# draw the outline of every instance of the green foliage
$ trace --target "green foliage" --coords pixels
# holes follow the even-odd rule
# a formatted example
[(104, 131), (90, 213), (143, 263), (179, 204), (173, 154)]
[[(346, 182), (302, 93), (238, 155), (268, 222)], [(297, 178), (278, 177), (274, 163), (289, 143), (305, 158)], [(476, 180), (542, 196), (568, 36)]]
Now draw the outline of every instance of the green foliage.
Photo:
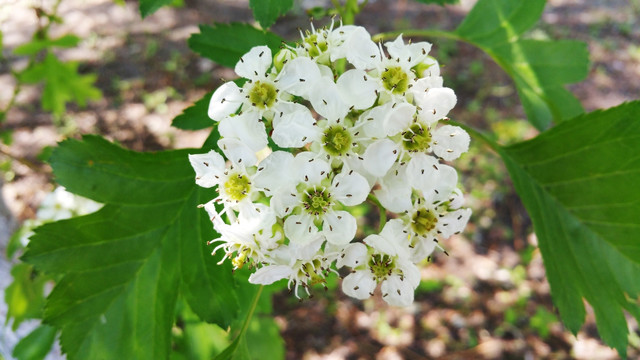
[(549, 325), (558, 321), (557, 317), (552, 313), (547, 310), (542, 306), (538, 306), (534, 315), (530, 318), (529, 322), (529, 326), (535, 330), (543, 339), (547, 339), (549, 335), (550, 331)]
[(250, 0), (249, 5), (253, 12), (255, 18), (264, 29), (268, 28), (276, 22), (277, 18), (287, 13), (293, 6), (293, 0)]
[(521, 35), (535, 24), (543, 11), (545, 0), (518, 1), (506, 0), (480, 0), (457, 29), (455, 33), (463, 39), (479, 47), (488, 54), (513, 78), (529, 121), (540, 130), (548, 128), (552, 122), (559, 122), (577, 116), (583, 112), (581, 104), (570, 92), (565, 89), (564, 85), (582, 80), (587, 76), (589, 63), (586, 44), (576, 41), (543, 41), (522, 39)]
[(41, 325), (20, 341), (15, 347), (13, 351), (12, 356), (19, 360), (43, 360), (52, 348), (55, 338), (57, 332), (55, 328), (47, 325)]
[(45, 272), (62, 276), (46, 302), (44, 321), (62, 330), (61, 343), (69, 358), (165, 358), (170, 348), (170, 336), (177, 296), (181, 293), (199, 318), (228, 327), (238, 311), (233, 279), (228, 265), (216, 265), (202, 239), (215, 237), (206, 214), (196, 206), (213, 196), (193, 186), (193, 172), (187, 159), (188, 150), (153, 153), (136, 153), (121, 148), (98, 137), (88, 136), (81, 141), (69, 140), (64, 142), (52, 153), (51, 162), (57, 180), (69, 190), (107, 204), (99, 211), (90, 215), (45, 225), (37, 229), (23, 259)]
[(174, 0), (139, 0), (140, 5), (139, 6), (140, 13), (143, 18), (150, 15), (156, 11), (163, 6), (171, 4)]
[(518, 192), (532, 219), (543, 257), (554, 301), (565, 324), (576, 334), (584, 322), (585, 313), (583, 297), (593, 306), (600, 335), (605, 342), (617, 349), (623, 357), (626, 353), (628, 331), (623, 309), (640, 319), (640, 276), (640, 236), (638, 218), (640, 211), (640, 189), (634, 185), (640, 173), (640, 122), (637, 115), (640, 111), (640, 102), (632, 102), (604, 111), (598, 111), (569, 120), (529, 141), (505, 148), (496, 148), (505, 162)]
[(49, 48), (56, 47), (68, 48), (77, 46), (81, 39), (76, 36), (68, 34), (56, 39), (43, 38), (45, 39), (35, 38), (30, 42), (21, 45), (15, 48), (14, 54), (19, 55), (35, 55), (41, 51)]
[(186, 109), (179, 115), (173, 119), (172, 124), (174, 127), (185, 130), (199, 130), (214, 126), (214, 123), (207, 115), (209, 104), (213, 91), (208, 93), (202, 98)]
[(221, 65), (233, 68), (240, 57), (250, 50), (253, 46), (264, 45), (269, 46), (274, 53), (279, 49), (283, 39), (273, 33), (259, 30), (247, 24), (234, 23), (229, 25), (225, 24), (216, 24), (213, 26), (200, 25), (200, 33), (194, 34), (188, 39), (188, 44), (191, 49), (197, 53)]
[(95, 74), (81, 75), (77, 71), (78, 64), (74, 62), (63, 63), (52, 53), (48, 53), (43, 61), (28, 68), (19, 74), (19, 80), (25, 83), (35, 83), (44, 82), (45, 85), (42, 96), (42, 106), (44, 110), (50, 111), (55, 115), (60, 116), (66, 111), (66, 102), (74, 102), (82, 107), (86, 106), (87, 101), (98, 99), (102, 96), (100, 90), (93, 86), (96, 79)]
[(45, 283), (51, 279), (34, 270), (32, 265), (21, 263), (16, 265), (10, 270), (14, 281), (5, 289), (5, 302), (8, 308), (6, 321), (9, 322), (9, 319), (13, 319), (12, 328), (15, 331), (24, 320), (42, 317), (42, 309), (45, 301), (44, 290)]

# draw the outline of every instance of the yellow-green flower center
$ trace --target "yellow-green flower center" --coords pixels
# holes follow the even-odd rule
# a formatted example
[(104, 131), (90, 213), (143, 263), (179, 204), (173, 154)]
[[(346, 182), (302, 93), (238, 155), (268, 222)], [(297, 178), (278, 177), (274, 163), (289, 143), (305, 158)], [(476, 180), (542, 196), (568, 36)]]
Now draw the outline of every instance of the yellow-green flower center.
[(239, 174), (232, 174), (224, 184), (224, 189), (227, 196), (232, 200), (239, 201), (246, 197), (250, 190), (250, 186), (251, 184), (249, 179), (247, 176)]
[(438, 220), (438, 218), (432, 211), (422, 207), (415, 212), (412, 217), (412, 221), (411, 225), (412, 229), (416, 234), (421, 235), (426, 235), (435, 228)]
[(429, 147), (432, 139), (429, 130), (422, 127), (422, 125), (418, 123), (414, 123), (409, 129), (402, 133), (403, 139), (403, 143), (406, 150), (412, 152), (425, 152)]
[(389, 255), (383, 254), (374, 254), (370, 260), (368, 264), (374, 277), (379, 281), (385, 278), (390, 275), (395, 267), (394, 261)]
[(313, 58), (318, 56), (324, 53), (328, 48), (327, 42), (323, 38), (319, 38), (317, 34), (315, 33), (309, 35), (304, 38), (305, 47), (309, 52), (309, 56)]
[(275, 88), (272, 84), (259, 81), (255, 81), (249, 93), (249, 100), (253, 106), (263, 109), (270, 108), (275, 103), (277, 96), (277, 92)]
[(308, 213), (315, 216), (321, 215), (327, 212), (332, 204), (331, 197), (330, 193), (324, 188), (320, 189), (316, 188), (317, 189), (310, 189), (305, 192), (303, 196), (302, 201), (303, 206)]
[(352, 144), (351, 134), (342, 126), (336, 125), (337, 126), (332, 126), (326, 130), (322, 138), (323, 145), (325, 150), (329, 155), (336, 156), (342, 156), (351, 148)]
[(407, 73), (400, 67), (388, 67), (382, 74), (382, 78), (384, 87), (389, 91), (396, 94), (400, 94), (404, 93), (408, 89), (408, 85), (409, 79)]

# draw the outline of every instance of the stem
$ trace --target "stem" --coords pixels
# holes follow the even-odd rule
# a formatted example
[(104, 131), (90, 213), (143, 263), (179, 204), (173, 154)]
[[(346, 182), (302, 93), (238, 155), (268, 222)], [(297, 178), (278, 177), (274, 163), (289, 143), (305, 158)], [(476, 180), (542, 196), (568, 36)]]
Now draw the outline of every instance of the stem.
[(377, 34), (371, 37), (374, 42), (378, 42), (387, 39), (393, 39), (400, 35), (412, 37), (437, 37), (451, 39), (464, 42), (467, 42), (467, 40), (452, 32), (448, 32), (439, 30), (431, 29), (408, 29), (410, 30), (398, 31), (394, 31)]
[(387, 221), (386, 213), (386, 209), (384, 207), (377, 198), (373, 194), (369, 194), (367, 198), (378, 207), (379, 211), (379, 227), (378, 231), (381, 232), (384, 227)]
[(243, 336), (247, 329), (251, 320), (262, 292), (264, 285), (261, 285), (255, 295), (248, 313), (244, 323), (238, 335), (238, 337)]

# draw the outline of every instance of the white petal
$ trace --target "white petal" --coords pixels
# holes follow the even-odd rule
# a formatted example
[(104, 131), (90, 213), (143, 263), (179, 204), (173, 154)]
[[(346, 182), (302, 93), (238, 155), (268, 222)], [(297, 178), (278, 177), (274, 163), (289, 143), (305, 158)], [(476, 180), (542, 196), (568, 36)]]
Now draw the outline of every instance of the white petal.
[(291, 186), (295, 187), (295, 185), (291, 185), (293, 181), (292, 176), (293, 172), (292, 169), (294, 158), (291, 153), (283, 151), (275, 151), (270, 154), (263, 160), (259, 163), (258, 170), (253, 180), (254, 185), (259, 188), (265, 189), (265, 193), (269, 196), (275, 191), (281, 187), (287, 187)]
[(408, 280), (402, 280), (399, 275), (393, 274), (387, 278), (387, 280), (383, 281), (381, 285), (381, 290), (384, 300), (391, 305), (395, 306), (404, 307), (411, 305), (414, 299), (414, 290)]
[(400, 103), (395, 106), (391, 105), (388, 115), (383, 124), (386, 136), (392, 136), (404, 130), (408, 129), (413, 121), (414, 117), (416, 113), (416, 107), (408, 103)]
[(406, 165), (402, 166), (396, 163), (387, 174), (380, 182), (380, 188), (374, 192), (376, 196), (383, 206), (388, 210), (398, 213), (406, 211), (412, 208), (412, 200), (411, 202), (412, 188), (411, 183), (407, 181), (406, 172)]
[(470, 138), (467, 132), (461, 128), (456, 126), (446, 125), (437, 129), (433, 134), (433, 143), (432, 147), (435, 154), (447, 161), (450, 161), (456, 159), (469, 148)]
[(395, 142), (387, 138), (379, 140), (368, 146), (363, 155), (365, 169), (371, 174), (378, 177), (384, 177), (395, 162), (398, 156), (399, 148)]
[(329, 41), (333, 47), (331, 54), (331, 61), (346, 57), (348, 61), (358, 69), (366, 70), (374, 68), (376, 63), (380, 62), (380, 53), (377, 45), (371, 39), (370, 35), (364, 27), (349, 25), (336, 28), (329, 36)]
[(383, 125), (386, 120), (391, 104), (383, 104), (385, 105), (377, 106), (364, 112), (359, 118), (359, 122), (364, 122), (362, 128), (366, 136), (373, 138), (382, 138), (386, 136)]
[(369, 185), (366, 179), (356, 171), (344, 171), (337, 175), (333, 178), (331, 194), (339, 201), (346, 206), (354, 206), (360, 204), (366, 200), (370, 190)]
[(254, 273), (249, 276), (249, 282), (253, 284), (257, 284), (268, 285), (282, 279), (287, 278), (291, 275), (293, 271), (292, 268), (286, 265), (268, 265), (270, 266), (265, 266), (259, 269)]
[(333, 121), (344, 118), (347, 114), (349, 110), (349, 106), (343, 101), (337, 86), (330, 77), (322, 77), (310, 86), (310, 90), (309, 99), (315, 111), (323, 117)]
[(405, 259), (409, 257), (409, 247), (408, 234), (404, 233), (404, 226), (403, 222), (399, 219), (393, 219), (388, 221), (385, 225), (383, 229), (380, 233), (380, 236), (386, 239), (388, 244), (389, 244), (393, 247), (393, 251), (389, 253), (390, 249), (384, 252), (393, 256), (397, 256)]
[(328, 241), (336, 245), (344, 245), (349, 243), (355, 236), (357, 229), (357, 223), (355, 217), (348, 212), (344, 211), (333, 211), (335, 212), (330, 212), (324, 215), (323, 233)]
[(408, 44), (405, 44), (402, 39), (402, 35), (400, 35), (392, 42), (385, 43), (385, 46), (389, 54), (394, 60), (398, 59), (409, 68), (414, 66), (426, 59), (431, 48), (431, 44), (427, 42), (420, 42)]
[[(283, 217), (292, 212), (295, 207), (300, 204), (300, 200), (295, 193), (295, 183), (289, 187), (281, 187), (271, 192), (272, 196), (270, 202), (270, 206), (278, 216)], [(284, 183), (288, 183), (286, 180)]]
[(362, 300), (369, 298), (374, 291), (377, 285), (376, 281), (373, 278), (368, 270), (363, 271), (357, 271), (348, 275), (343, 279), (342, 284), (342, 291), (349, 296)]
[(225, 169), (225, 162), (223, 157), (215, 151), (212, 150), (205, 154), (189, 154), (189, 160), (196, 174), (196, 184), (203, 187), (208, 188), (212, 187), (219, 183), (219, 179), (222, 175)]
[(220, 122), (218, 127), (221, 137), (231, 137), (239, 139), (255, 152), (263, 149), (268, 143), (267, 136), (264, 123), (260, 121), (260, 119), (255, 112), (248, 111), (239, 115), (226, 118)]
[(277, 145), (284, 148), (292, 147), (297, 148), (302, 147), (306, 144), (315, 140), (321, 135), (321, 130), (315, 125), (315, 120), (312, 116), (308, 108), (300, 104), (288, 103), (279, 103), (276, 113), (273, 119), (273, 127), (272, 138)]
[(366, 109), (373, 105), (377, 97), (376, 92), (377, 86), (376, 82), (369, 78), (367, 74), (362, 70), (352, 69), (342, 74), (336, 83), (341, 96), (348, 107), (352, 106), (356, 109)]
[(396, 250), (394, 245), (387, 239), (379, 235), (375, 234), (371, 234), (366, 237), (363, 241), (365, 244), (374, 249), (377, 253), (390, 255), (394, 255)]
[(465, 208), (467, 209), (459, 209), (455, 211), (447, 213), (442, 217), (438, 219), (437, 227), (443, 239), (449, 238), (452, 235), (459, 232), (462, 232), (466, 226), (471, 214), (471, 209)]
[(234, 138), (221, 138), (217, 143), (218, 147), (223, 151), (226, 157), (236, 164), (242, 164), (246, 166), (252, 166), (256, 164), (257, 160), (256, 156), (255, 151), (250, 148), (243, 142), (238, 139)]
[(304, 57), (299, 57), (286, 63), (276, 80), (280, 90), (283, 90), (297, 96), (308, 98), (310, 90), (313, 88), (316, 81), (321, 78), (320, 71), (317, 64), (311, 59)]
[(456, 188), (458, 179), (457, 173), (455, 169), (447, 165), (440, 164), (434, 157), (419, 153), (415, 155), (409, 162), (407, 169), (407, 178), (414, 188), (421, 190), (423, 192), (423, 196), (427, 203), (438, 201), (448, 200), (452, 191)]
[(414, 98), (416, 103), (421, 109), (418, 114), (419, 118), (429, 124), (431, 124), (442, 118), (446, 117), (449, 112), (455, 105), (457, 101), (457, 98), (454, 92), (449, 88), (434, 88), (426, 92), (424, 96)]
[(367, 247), (362, 243), (353, 243), (346, 246), (343, 251), (343, 255), (337, 260), (336, 264), (337, 268), (342, 268), (340, 267), (347, 266), (353, 268), (362, 265), (366, 265), (368, 257)]
[(319, 185), (321, 181), (327, 177), (331, 170), (330, 165), (325, 161), (320, 159), (316, 159), (314, 153), (309, 151), (298, 153), (294, 160), (294, 168), (297, 172), (296, 181), (304, 181), (311, 185)]
[(408, 281), (409, 285), (414, 289), (418, 287), (421, 280), (421, 276), (420, 271), (416, 265), (410, 261), (406, 260), (398, 260), (396, 263), (396, 267), (401, 270), (405, 281)]
[(227, 82), (216, 89), (211, 98), (208, 110), (208, 117), (216, 121), (219, 121), (230, 115), (235, 113), (239, 108), (242, 103), (244, 98), (241, 93), (237, 85), (233, 82)]
[(439, 76), (428, 76), (430, 77), (425, 77), (417, 80), (411, 90), (415, 97), (421, 96), (425, 96), (431, 89), (438, 88), (443, 88), (443, 78)]
[(419, 238), (415, 246), (411, 255), (411, 260), (417, 263), (422, 261), (433, 253), (433, 252), (438, 245), (431, 237), (426, 238)]
[(285, 236), (292, 242), (306, 243), (313, 239), (318, 232), (317, 228), (313, 222), (314, 217), (304, 214), (298, 215), (291, 215), (285, 220), (284, 225)]
[(240, 76), (249, 79), (264, 78), (272, 62), (272, 54), (270, 49), (266, 46), (257, 46), (252, 48), (249, 52), (243, 55), (235, 67), (235, 72)]

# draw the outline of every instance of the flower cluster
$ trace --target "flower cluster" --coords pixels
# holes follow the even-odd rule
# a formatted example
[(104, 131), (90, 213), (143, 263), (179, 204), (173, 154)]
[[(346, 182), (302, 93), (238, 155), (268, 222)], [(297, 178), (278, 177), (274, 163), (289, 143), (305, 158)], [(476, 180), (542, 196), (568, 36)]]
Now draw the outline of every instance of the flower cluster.
[[(382, 296), (390, 305), (405, 306), (411, 304), (420, 279), (418, 265), (440, 246), (437, 242), (463, 230), (470, 216), (470, 209), (464, 208), (456, 170), (442, 162), (454, 160), (468, 149), (470, 138), (462, 128), (446, 124), (447, 114), (456, 104), (456, 95), (444, 86), (437, 61), (428, 55), (431, 46), (428, 42), (405, 43), (401, 36), (391, 42), (376, 44), (362, 26), (332, 26), (303, 33), (298, 46), (285, 46), (273, 56), (268, 46), (257, 46), (241, 57), (234, 70), (245, 82), (227, 82), (216, 90), (211, 99), (208, 114), (216, 122), (220, 137), (218, 145), (224, 157), (214, 149), (205, 154), (190, 155), (190, 161), (196, 173), (196, 184), (207, 188), (217, 186), (218, 196), (204, 205), (218, 234), (213, 252), (223, 251), (236, 269), (248, 264), (255, 270), (248, 281), (264, 285), (285, 278), (297, 297), (300, 286), (309, 293), (309, 286), (325, 283), (325, 277), (343, 266), (351, 269), (342, 282), (343, 292), (360, 300), (372, 296), (379, 284)], [(380, 233), (356, 239), (359, 222), (350, 211), (368, 199), (380, 206), (382, 227)]]

